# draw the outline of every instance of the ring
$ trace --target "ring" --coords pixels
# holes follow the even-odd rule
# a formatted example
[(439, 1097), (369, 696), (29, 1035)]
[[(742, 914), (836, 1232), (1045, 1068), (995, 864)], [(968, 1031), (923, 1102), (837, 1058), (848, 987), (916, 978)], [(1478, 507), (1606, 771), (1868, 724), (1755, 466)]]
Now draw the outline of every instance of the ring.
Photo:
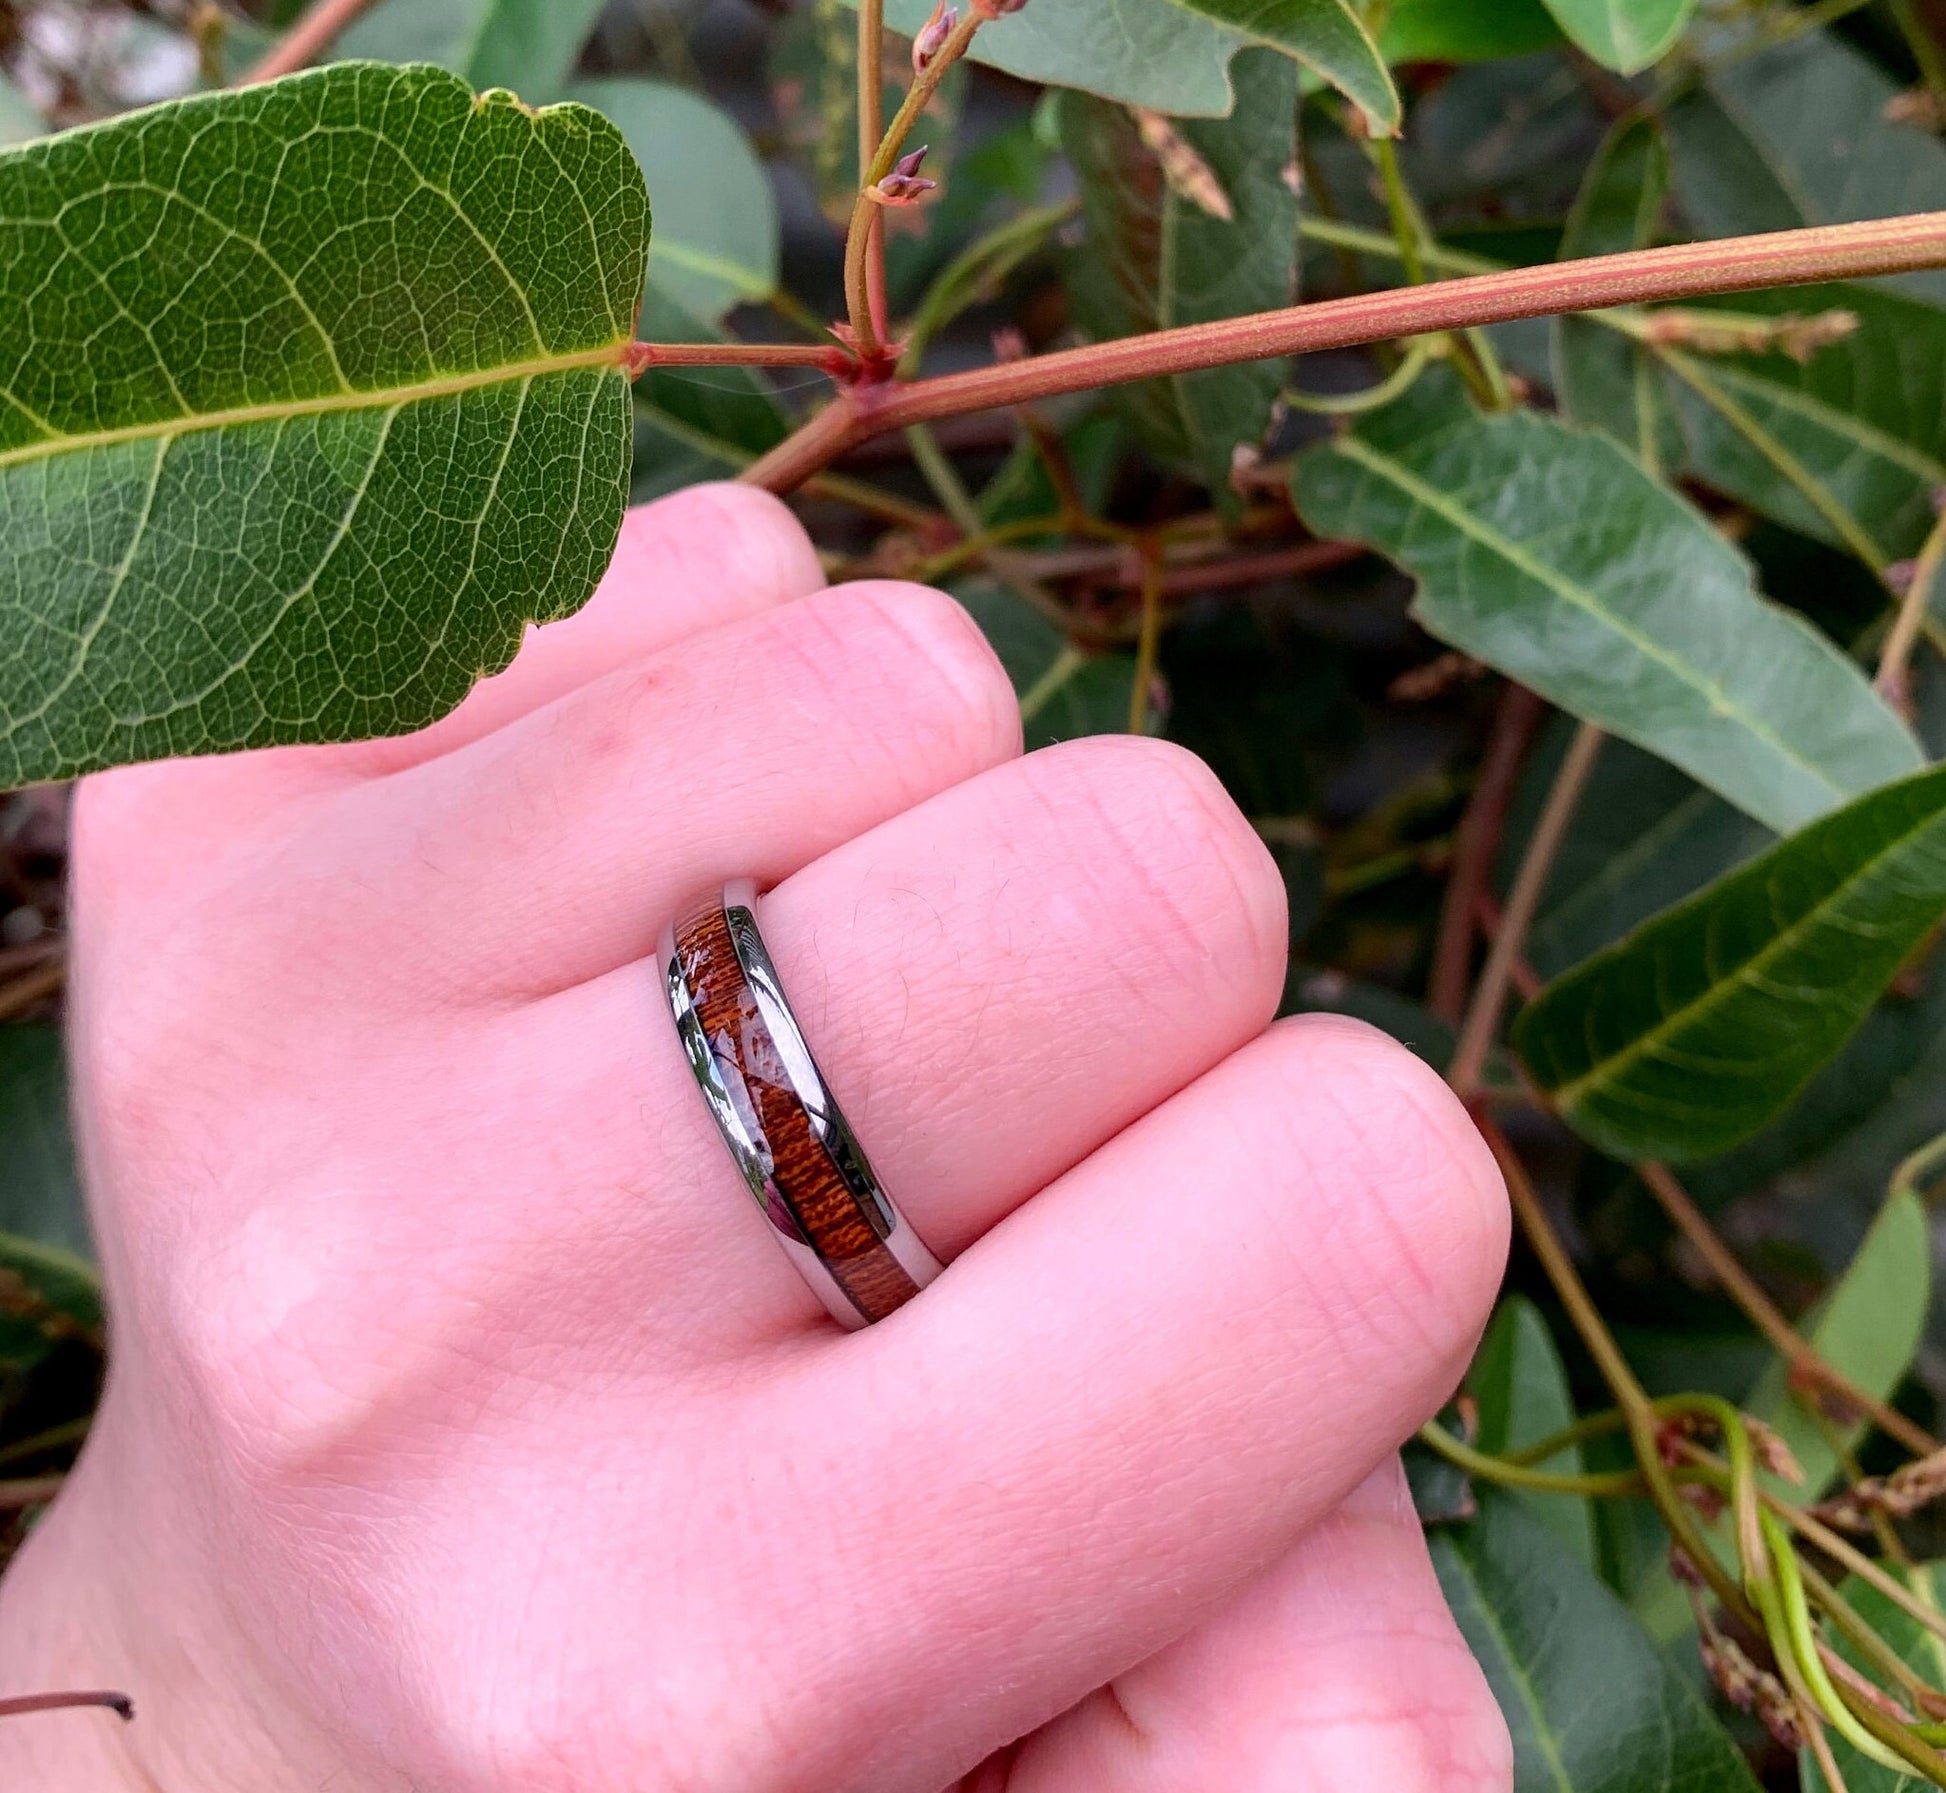
[(755, 882), (742, 878), (688, 904), (664, 930), (659, 948), (667, 996), (683, 1050), (725, 1145), (781, 1246), (836, 1320), (854, 1329), (886, 1317), (937, 1276), (942, 1267), (883, 1190), (821, 1074), (783, 991), (757, 925)]

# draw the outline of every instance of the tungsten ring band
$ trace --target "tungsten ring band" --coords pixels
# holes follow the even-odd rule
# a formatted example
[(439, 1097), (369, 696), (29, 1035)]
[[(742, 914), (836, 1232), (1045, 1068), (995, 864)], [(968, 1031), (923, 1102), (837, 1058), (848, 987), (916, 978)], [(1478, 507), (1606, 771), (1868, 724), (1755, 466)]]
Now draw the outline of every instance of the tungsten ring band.
[(942, 1267), (885, 1194), (828, 1088), (788, 1004), (758, 927), (756, 885), (744, 878), (689, 903), (663, 932), (659, 951), (667, 997), (687, 1060), (726, 1147), (781, 1246), (836, 1320), (850, 1328), (862, 1327), (896, 1310), (939, 1274)]

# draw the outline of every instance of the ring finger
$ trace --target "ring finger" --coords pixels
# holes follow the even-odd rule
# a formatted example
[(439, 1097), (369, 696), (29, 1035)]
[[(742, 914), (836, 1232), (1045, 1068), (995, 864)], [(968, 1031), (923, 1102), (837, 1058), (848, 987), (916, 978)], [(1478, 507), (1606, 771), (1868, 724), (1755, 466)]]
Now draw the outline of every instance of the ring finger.
[[(789, 877), (762, 902), (763, 927), (785, 988), (837, 1097), (893, 1196), (932, 1249), (949, 1259), (1024, 1199), (1263, 1029), (1275, 1008), (1286, 957), (1285, 897), (1274, 865), (1211, 774), (1193, 757), (1159, 742), (1107, 736), (1050, 750), (990, 771), (870, 831)], [(554, 1104), (587, 1120), (555, 1131), (588, 1153), (564, 1184), (589, 1193), (578, 1226), (609, 1243), (618, 1275), (639, 1279), (644, 1254), (655, 1260), (672, 1331), (693, 1336), (695, 1313), (738, 1316), (732, 1339), (787, 1329), (821, 1314), (818, 1303), (770, 1242), (698, 1099), (648, 967), (638, 962), (528, 1008), (517, 1024), (534, 1062), (559, 1068)], [(635, 1166), (661, 1167), (646, 1201)]]

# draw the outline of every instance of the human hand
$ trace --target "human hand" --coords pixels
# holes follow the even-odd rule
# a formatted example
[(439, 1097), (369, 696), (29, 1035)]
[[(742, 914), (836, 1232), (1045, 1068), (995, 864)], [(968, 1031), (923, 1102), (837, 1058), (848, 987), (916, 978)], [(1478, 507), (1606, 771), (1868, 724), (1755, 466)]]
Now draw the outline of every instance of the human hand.
[[(82, 1142), (115, 1325), (112, 1381), (83, 1463), (0, 1592), (0, 1693), (106, 1683), (134, 1694), (137, 1722), (63, 1713), (0, 1724), (0, 1784), (23, 1793), (402, 1793), (935, 1793), (1288, 1793), (1355, 1786), (1461, 1793), (1510, 1785), (1505, 1730), (1442, 1602), (1391, 1452), (1455, 1385), (1499, 1278), (1507, 1224), (1498, 1174), (1456, 1103), (1419, 1062), (1366, 1028), (1316, 1017), (1270, 1028), (1287, 955), (1282, 884), (1250, 828), (1197, 761), (1156, 741), (1096, 738), (1023, 758), (1007, 680), (961, 611), (925, 589), (880, 582), (824, 591), (811, 545), (777, 502), (744, 488), (697, 488), (632, 515), (602, 591), (431, 731), (385, 742), (134, 768), (89, 781), (76, 814), (72, 1028)], [(842, 1334), (766, 1235), (687, 1072), (647, 954), (677, 903), (738, 873), (769, 887), (764, 930), (800, 1019), (873, 1163), (948, 1272), (880, 1326)]]

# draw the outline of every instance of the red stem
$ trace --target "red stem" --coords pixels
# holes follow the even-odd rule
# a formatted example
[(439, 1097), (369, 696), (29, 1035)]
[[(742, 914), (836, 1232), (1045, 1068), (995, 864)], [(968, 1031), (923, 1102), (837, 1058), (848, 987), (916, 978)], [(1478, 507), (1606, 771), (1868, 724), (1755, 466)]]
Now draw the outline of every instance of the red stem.
[(319, 59), (341, 33), (373, 4), (373, 0), (317, 0), (267, 53), (234, 84), (240, 86), (264, 82), (301, 70)]
[(125, 1695), (117, 1692), (92, 1690), (34, 1695), (0, 1699), (0, 1719), (52, 1711), (82, 1708), (101, 1708), (114, 1712), (126, 1722), (133, 1718), (133, 1702)]
[(1488, 890), (1490, 872), (1521, 767), (1545, 708), (1540, 699), (1524, 687), (1510, 683), (1504, 687), (1471, 800), (1460, 825), (1429, 978), (1428, 1006), (1437, 1017), (1457, 1027), (1466, 1006), (1479, 897)]
[(676, 366), (740, 366), (763, 367), (810, 366), (836, 373), (849, 365), (851, 359), (838, 344), (745, 344), (721, 342), (669, 343), (634, 342), (623, 349), (623, 369), (633, 379), (651, 367)]
[(1946, 212), (1671, 246), (1497, 272), (1160, 331), (910, 383), (888, 382), (847, 392), (743, 474), (745, 480), (779, 492), (791, 490), (837, 455), (876, 434), (920, 422), (1118, 383), (1529, 317), (1839, 279), (1861, 278), (1946, 265)]

